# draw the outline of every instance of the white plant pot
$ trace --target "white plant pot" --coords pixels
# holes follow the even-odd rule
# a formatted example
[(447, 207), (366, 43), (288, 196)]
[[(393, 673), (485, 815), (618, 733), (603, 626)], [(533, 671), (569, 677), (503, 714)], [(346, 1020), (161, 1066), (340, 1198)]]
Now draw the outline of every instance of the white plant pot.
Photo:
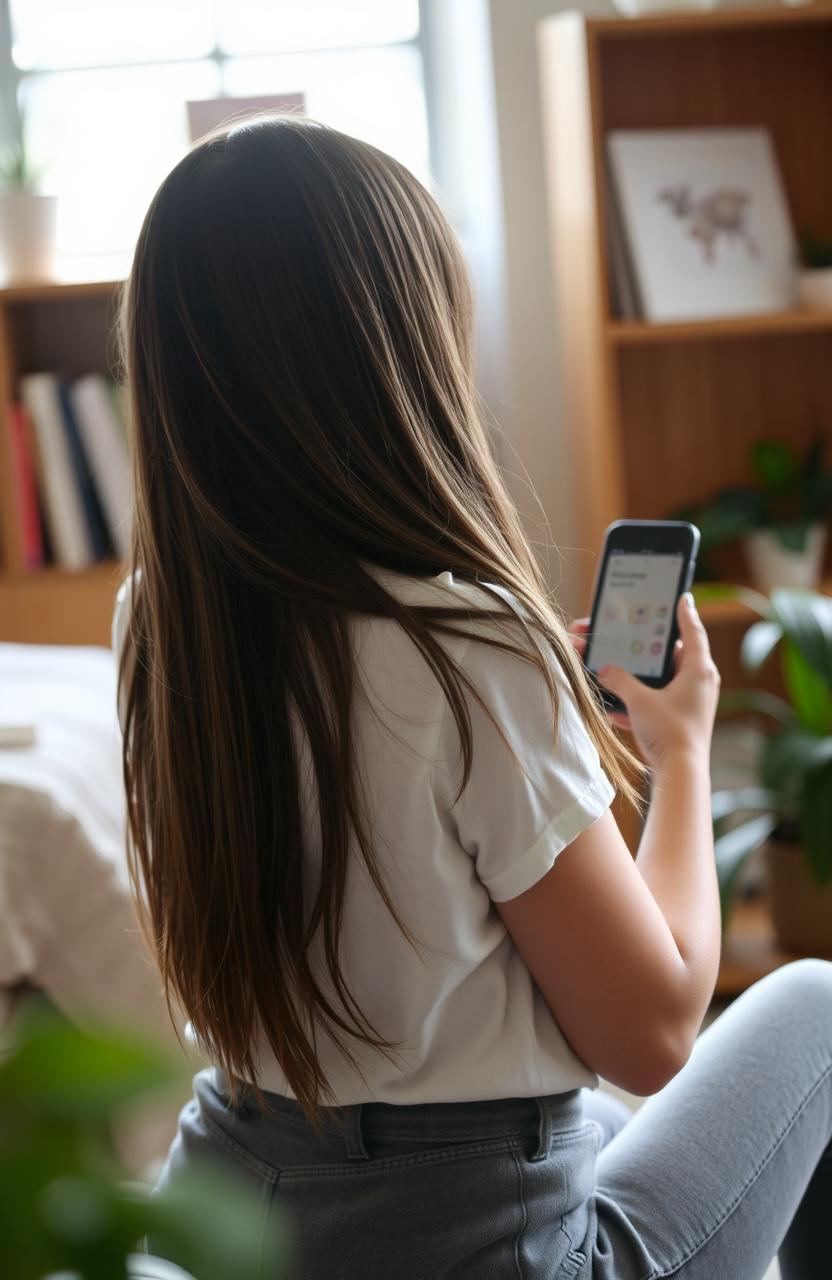
[(784, 548), (775, 534), (767, 529), (758, 530), (744, 538), (744, 546), (753, 584), (759, 591), (768, 592), (776, 587), (814, 589), (820, 584), (827, 533), (825, 524), (819, 523), (812, 526), (808, 533), (806, 549), (800, 553)]
[(816, 269), (803, 269), (798, 274), (797, 290), (799, 300), (804, 306), (818, 310), (832, 310), (832, 267)]
[(55, 276), (55, 264), (57, 209), (57, 197), (22, 191), (0, 191), (0, 264), (7, 282), (51, 279)]

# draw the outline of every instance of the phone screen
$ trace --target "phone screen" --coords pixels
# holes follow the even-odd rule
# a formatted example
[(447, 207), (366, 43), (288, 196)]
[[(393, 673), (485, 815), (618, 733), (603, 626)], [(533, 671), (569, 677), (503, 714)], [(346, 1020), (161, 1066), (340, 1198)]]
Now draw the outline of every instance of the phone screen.
[(661, 677), (664, 668), (668, 645), (673, 628), (674, 613), (685, 565), (685, 557), (682, 552), (620, 551), (612, 550), (608, 556), (595, 615), (595, 627), (591, 637), (588, 666), (595, 673), (608, 664), (622, 667), (639, 677)]

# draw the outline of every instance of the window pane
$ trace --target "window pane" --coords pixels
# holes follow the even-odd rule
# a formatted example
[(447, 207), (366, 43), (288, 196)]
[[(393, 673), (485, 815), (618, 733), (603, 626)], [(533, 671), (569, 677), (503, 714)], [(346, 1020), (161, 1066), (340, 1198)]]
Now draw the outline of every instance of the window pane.
[(144, 214), (158, 184), (189, 147), (185, 100), (212, 96), (219, 92), (219, 70), (211, 61), (103, 71), (70, 72), (28, 77), (21, 84), (22, 105), (26, 118), (27, 144), (45, 167), (40, 189), (58, 194), (58, 251), (60, 255), (93, 255), (131, 252)]
[(394, 48), (337, 53), (299, 54), (270, 58), (234, 59), (225, 66), (225, 88), (230, 94), (247, 95), (267, 93), (302, 92), (308, 116), (369, 142), (400, 159), (423, 182), (430, 183), (427, 119), (420, 53), (413, 45)]
[(410, 40), (417, 35), (419, 28), (419, 0), (313, 0), (218, 0), (219, 40), (221, 47), (229, 53), (254, 53), (358, 47)]
[(213, 50), (216, 35), (213, 0), (75, 0), (10, 0), (14, 62), (21, 69), (88, 67), (121, 62), (133, 63), (204, 56)]

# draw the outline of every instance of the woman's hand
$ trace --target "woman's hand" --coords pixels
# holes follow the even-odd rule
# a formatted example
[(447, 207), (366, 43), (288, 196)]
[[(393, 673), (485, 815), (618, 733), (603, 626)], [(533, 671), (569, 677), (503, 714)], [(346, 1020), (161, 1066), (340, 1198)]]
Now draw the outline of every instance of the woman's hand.
[[(599, 681), (625, 704), (627, 715), (612, 713), (610, 717), (615, 724), (631, 731), (648, 765), (656, 770), (669, 755), (682, 750), (708, 754), (719, 693), (720, 677), (711, 657), (707, 635), (696, 610), (692, 596), (686, 594), (678, 601), (677, 616), (680, 638), (675, 657), (676, 675), (664, 689), (653, 689), (622, 668), (609, 666), (597, 672)], [(569, 628), (579, 656), (585, 652), (588, 620), (582, 618)]]

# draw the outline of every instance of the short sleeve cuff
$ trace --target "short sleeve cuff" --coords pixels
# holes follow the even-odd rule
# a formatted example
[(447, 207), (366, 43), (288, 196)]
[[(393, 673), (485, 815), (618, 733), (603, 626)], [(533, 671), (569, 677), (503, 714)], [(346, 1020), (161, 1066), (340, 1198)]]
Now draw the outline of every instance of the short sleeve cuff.
[(615, 791), (605, 773), (600, 770), (592, 783), (570, 807), (552, 820), (527, 852), (502, 873), (484, 883), (491, 899), (496, 902), (508, 901), (519, 896), (530, 888), (550, 870), (560, 853), (584, 831), (595, 823), (609, 807), (615, 795)]

